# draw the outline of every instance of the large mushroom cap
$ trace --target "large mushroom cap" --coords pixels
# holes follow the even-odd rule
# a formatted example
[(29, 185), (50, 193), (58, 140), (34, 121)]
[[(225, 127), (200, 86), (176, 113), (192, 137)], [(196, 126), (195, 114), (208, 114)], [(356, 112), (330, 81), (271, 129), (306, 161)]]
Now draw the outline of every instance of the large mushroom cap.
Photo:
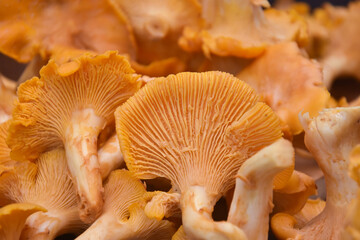
[(237, 77), (246, 82), (256, 90), (259, 94), (263, 95), (265, 101), (290, 128), (292, 134), (297, 134), (302, 131), (302, 127), (298, 118), (298, 115), (301, 111), (308, 112), (313, 116), (325, 107), (329, 99), (330, 95), (323, 84), (323, 79), (322, 70), (319, 64), (305, 57), (294, 42), (287, 42), (274, 45), (267, 48), (263, 54), (238, 74)]
[(84, 221), (94, 220), (95, 215), (100, 213), (102, 198), (101, 194), (102, 188), (101, 176), (97, 156), (97, 139), (100, 132), (108, 125), (114, 122), (114, 110), (124, 102), (139, 89), (141, 83), (137, 81), (138, 77), (134, 72), (125, 58), (118, 55), (114, 52), (108, 52), (102, 55), (85, 54), (59, 66), (54, 61), (50, 61), (40, 72), (41, 78), (35, 77), (22, 84), (17, 91), (19, 99), (13, 112), (13, 119), (10, 127), (7, 142), (12, 150), (11, 155), (16, 160), (34, 160), (43, 152), (60, 147), (64, 147), (67, 155), (68, 166), (80, 195), (83, 210), (82, 214)]
[(45, 58), (56, 46), (75, 47), (73, 48), (92, 50), (99, 53), (109, 50), (117, 50), (122, 53), (127, 53), (131, 55), (135, 55), (135, 45), (129, 25), (124, 17), (120, 13), (115, 11), (109, 3), (105, 0), (96, 0), (86, 1), (82, 0), (70, 1), (46, 1), (40, 0), (32, 1), (27, 0), (19, 2), (1, 2), (0, 7), (0, 51), (21, 62), (29, 62), (36, 54), (40, 54)]
[[(199, 191), (204, 191), (202, 197), (202, 204), (208, 205), (202, 211), (210, 214), (214, 205), (218, 198), (233, 186), (236, 173), (243, 162), (259, 150), (281, 137), (280, 121), (267, 105), (259, 101), (259, 97), (255, 93), (248, 85), (229, 74), (218, 72), (209, 72), (205, 73), (183, 73), (153, 80), (146, 85), (123, 105), (116, 110), (116, 125), (121, 148), (128, 168), (141, 178), (165, 177), (171, 181), (175, 190), (183, 194), (184, 202), (191, 201), (192, 196), (196, 196)], [(207, 225), (208, 217), (203, 224), (199, 229)], [(186, 204), (182, 204), (183, 217)], [(223, 228), (218, 226), (217, 230), (221, 232)], [(197, 224), (195, 217), (192, 223)]]

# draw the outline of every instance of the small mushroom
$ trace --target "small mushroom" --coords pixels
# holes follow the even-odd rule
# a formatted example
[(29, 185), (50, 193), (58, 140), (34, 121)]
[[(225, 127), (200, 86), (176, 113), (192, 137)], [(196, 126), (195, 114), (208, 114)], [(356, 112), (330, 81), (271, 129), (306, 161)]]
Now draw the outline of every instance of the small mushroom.
[(234, 186), (236, 173), (243, 162), (264, 147), (272, 143), (281, 137), (280, 121), (273, 111), (265, 104), (260, 101), (253, 89), (243, 82), (229, 74), (220, 72), (207, 72), (205, 73), (182, 73), (164, 78), (158, 78), (149, 82), (115, 112), (117, 132), (125, 161), (130, 171), (134, 172), (139, 178), (148, 179), (159, 177), (164, 177), (171, 181), (174, 192), (181, 194), (180, 203), (183, 226), (187, 237), (201, 239), (245, 239), (246, 237), (242, 230), (230, 223), (225, 221), (215, 222), (210, 216), (218, 199)]
[(100, 132), (107, 126), (114, 122), (114, 114), (115, 108), (124, 102), (139, 89), (141, 83), (137, 81), (138, 77), (130, 67), (129, 63), (115, 52), (108, 52), (102, 55), (85, 54), (59, 66), (52, 60), (40, 71), (41, 78), (35, 77), (19, 86), (18, 93), (19, 100), (13, 112), (13, 119), (10, 126), (7, 142), (11, 150), (11, 156), (16, 160), (36, 160), (41, 153), (60, 147), (64, 147), (66, 152), (68, 167), (81, 200), (80, 211), (81, 218), (85, 222), (93, 222), (101, 212), (103, 200), (102, 195), (103, 190), (97, 150), (97, 139)]
[(185, 28), (183, 36), (179, 41), (180, 45), (186, 50), (191, 51), (201, 50), (208, 56), (212, 53), (221, 56), (235, 56), (243, 58), (253, 58), (258, 56), (264, 51), (266, 46), (281, 42), (293, 40), (301, 43), (307, 38), (305, 21), (299, 15), (294, 12), (289, 13), (273, 9), (268, 9), (264, 11), (262, 7), (268, 7), (271, 5), (265, 0), (261, 1), (247, 0), (223, 0), (219, 1), (207, 0), (202, 0), (203, 17), (206, 23), (204, 28), (200, 30), (194, 29), (190, 27)]
[(305, 131), (305, 144), (314, 157), (324, 174), (326, 186), (326, 204), (324, 210), (310, 221), (302, 225), (298, 225), (297, 220), (289, 214), (279, 213), (274, 216), (271, 221), (271, 225), (276, 236), (280, 239), (294, 238), (297, 239), (339, 239), (345, 222), (346, 213), (352, 200), (356, 198), (357, 190), (357, 183), (348, 175), (349, 157), (351, 151), (360, 141), (360, 126), (359, 122), (360, 116), (360, 107), (344, 108), (324, 109), (317, 117), (311, 118), (306, 114), (300, 117), (300, 119)]
[(37, 205), (26, 203), (19, 203), (17, 204), (10, 204), (4, 207), (0, 208), (0, 239), (5, 240), (15, 240), (19, 239), (22, 230), (25, 224), (25, 222), (28, 216), (38, 211), (47, 211), (41, 207)]
[(63, 149), (57, 149), (52, 151), (42, 154), (35, 163), (27, 162), (22, 163), (15, 166), (13, 171), (2, 174), (1, 178), (0, 195), (5, 197), (7, 202), (26, 203), (38, 204), (45, 208), (47, 212), (39, 212), (32, 214), (27, 220), (20, 239), (53, 239), (57, 236), (67, 233), (78, 233), (85, 228), (85, 224), (79, 219), (78, 202), (76, 191), (67, 168), (66, 157), (65, 153)]
[(173, 224), (168, 221), (164, 220), (159, 221), (155, 219), (151, 219), (146, 216), (141, 206), (142, 198), (146, 193), (146, 189), (139, 179), (135, 178), (133, 174), (126, 170), (115, 170), (110, 175), (105, 184), (104, 199), (105, 199), (103, 211), (101, 215), (84, 233), (79, 236), (76, 240), (96, 240), (105, 239), (109, 240), (116, 239), (152, 239), (156, 240), (161, 239), (170, 239), (175, 231)]
[(295, 42), (288, 42), (274, 45), (266, 48), (265, 52), (237, 75), (238, 78), (246, 82), (256, 90), (260, 94), (264, 97), (264, 101), (275, 111), (282, 121), (286, 123), (290, 128), (290, 132), (295, 135), (303, 131), (302, 127), (298, 118), (298, 114), (302, 111), (309, 112), (312, 117), (325, 107), (330, 97), (329, 93), (323, 84), (323, 77), (320, 65), (316, 62), (307, 58), (301, 51)]
[(273, 207), (272, 199), (274, 179), (278, 174), (294, 165), (294, 150), (290, 142), (284, 139), (280, 139), (272, 144), (264, 148), (243, 163), (236, 176), (236, 185), (233, 198), (229, 212), (228, 221), (234, 224), (243, 230), (248, 238), (249, 239), (260, 239), (268, 240), (269, 216)]

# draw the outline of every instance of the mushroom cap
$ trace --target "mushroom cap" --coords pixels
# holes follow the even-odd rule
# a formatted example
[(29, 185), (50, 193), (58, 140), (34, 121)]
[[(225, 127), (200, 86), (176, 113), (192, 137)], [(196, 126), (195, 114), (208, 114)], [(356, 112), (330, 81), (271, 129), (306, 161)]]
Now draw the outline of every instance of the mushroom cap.
[(317, 191), (316, 186), (314, 179), (307, 175), (301, 172), (295, 170), (286, 184), (286, 185), (279, 189), (275, 189), (274, 192), (273, 199), (274, 203), (274, 207), (273, 211), (274, 213), (281, 212), (290, 214), (294, 214), (300, 211), (304, 206), (308, 200), (311, 195), (315, 195)]
[(262, 11), (262, 6), (268, 7), (269, 3), (266, 1), (259, 2), (248, 0), (214, 1), (206, 0), (202, 2), (203, 16), (206, 23), (205, 28), (200, 31), (189, 28), (185, 29), (183, 37), (180, 40), (180, 45), (185, 49), (189, 51), (193, 51), (202, 49), (207, 57), (211, 53), (222, 56), (235, 56), (245, 58), (253, 58), (260, 55), (264, 50), (266, 46), (285, 41), (294, 40), (299, 42), (303, 42), (307, 38), (305, 21), (294, 11), (289, 13), (273, 9)]
[(104, 119), (107, 125), (112, 123), (114, 119), (113, 113), (116, 107), (125, 101), (139, 89), (140, 85), (134, 72), (125, 58), (118, 55), (114, 52), (108, 52), (102, 55), (94, 56), (86, 54), (81, 56), (66, 64), (58, 66), (52, 59), (40, 72), (41, 78), (35, 77), (19, 86), (18, 93), (19, 99), (13, 112), (13, 119), (9, 129), (9, 135), (7, 141), (12, 150), (11, 155), (14, 159), (21, 160), (35, 160), (41, 153), (63, 145), (65, 132), (70, 122), (73, 112), (87, 108), (93, 109), (96, 115)]
[(115, 112), (117, 133), (119, 138), (120, 146), (129, 169), (139, 177), (146, 179), (158, 177), (164, 177), (171, 180), (175, 191), (184, 191), (190, 186), (204, 186), (207, 192), (217, 195), (224, 193), (234, 185), (234, 178), (238, 169), (245, 160), (258, 151), (281, 137), (280, 122), (277, 117), (267, 105), (261, 102), (253, 89), (243, 82), (229, 74), (218, 72), (208, 72), (204, 73), (182, 73), (164, 78), (158, 78), (149, 82)]
[(139, 63), (143, 63), (147, 64), (157, 60), (165, 59), (170, 57), (182, 55), (182, 52), (177, 43), (179, 37), (180, 37), (185, 26), (191, 26), (195, 28), (201, 24), (201, 7), (197, 0), (184, 0), (180, 1), (176, 0), (111, 0), (112, 4), (120, 11), (123, 11), (128, 18), (134, 32), (139, 50), (136, 59)]
[(64, 46), (92, 50), (99, 53), (109, 50), (117, 50), (122, 53), (127, 53), (133, 56), (135, 55), (135, 44), (129, 24), (121, 13), (115, 11), (111, 5), (105, 0), (96, 0), (86, 1), (82, 0), (74, 1), (62, 1), (52, 2), (40, 0), (32, 1), (27, 0), (19, 2), (0, 3), (0, 51), (20, 62), (29, 62), (36, 54), (40, 54), (44, 59), (56, 46)]
[(273, 45), (267, 48), (263, 54), (238, 74), (237, 77), (246, 82), (256, 90), (260, 94), (264, 97), (264, 100), (290, 128), (291, 134), (298, 134), (303, 130), (297, 115), (302, 111), (308, 112), (313, 116), (325, 107), (330, 97), (329, 93), (323, 85), (322, 81), (323, 77), (321, 68), (318, 63), (307, 58), (298, 47), (295, 42), (289, 42)]
[(19, 203), (17, 204), (10, 204), (4, 207), (0, 208), (0, 238), (4, 240), (12, 240), (19, 239), (20, 235), (25, 223), (26, 219), (32, 214), (38, 211), (46, 211), (45, 209), (37, 205), (26, 203)]

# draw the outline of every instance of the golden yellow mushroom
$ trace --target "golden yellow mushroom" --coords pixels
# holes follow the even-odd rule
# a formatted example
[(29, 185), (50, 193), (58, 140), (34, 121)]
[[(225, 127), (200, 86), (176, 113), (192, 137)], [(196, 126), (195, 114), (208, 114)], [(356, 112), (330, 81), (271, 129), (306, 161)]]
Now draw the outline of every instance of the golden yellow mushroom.
[(209, 72), (205, 73), (182, 73), (164, 78), (158, 78), (149, 82), (115, 112), (116, 120), (116, 126), (121, 148), (128, 168), (140, 178), (149, 179), (157, 177), (163, 177), (168, 179), (172, 182), (174, 193), (181, 193), (180, 204), (184, 230), (189, 237), (204, 239), (218, 239), (219, 237), (241, 239), (246, 238), (242, 230), (229, 222), (214, 222), (211, 216), (214, 206), (219, 198), (234, 186), (236, 173), (243, 162), (258, 151), (281, 137), (280, 121), (267, 105), (259, 101), (259, 97), (248, 85), (229, 74), (218, 72)]
[(92, 222), (101, 212), (103, 200), (102, 195), (103, 190), (98, 158), (97, 140), (98, 136), (103, 129), (114, 122), (114, 110), (124, 102), (139, 89), (141, 83), (137, 81), (138, 77), (125, 59), (114, 52), (108, 52), (102, 55), (95, 56), (91, 54), (86, 54), (59, 66), (52, 60), (40, 72), (41, 78), (36, 77), (27, 81), (19, 87), (18, 92), (19, 100), (13, 112), (13, 118), (9, 130), (7, 142), (11, 149), (11, 157), (17, 160), (36, 160), (41, 153), (60, 147), (64, 147), (66, 152), (68, 166), (81, 201), (80, 208), (80, 214), (83, 221)]

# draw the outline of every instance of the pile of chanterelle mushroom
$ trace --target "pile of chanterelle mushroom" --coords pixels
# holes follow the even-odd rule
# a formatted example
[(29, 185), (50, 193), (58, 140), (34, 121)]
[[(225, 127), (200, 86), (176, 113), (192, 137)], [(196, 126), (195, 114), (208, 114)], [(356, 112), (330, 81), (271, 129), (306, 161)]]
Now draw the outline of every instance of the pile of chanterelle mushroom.
[[(282, 0), (272, 8), (266, 0), (61, 0), (57, 1), (35, 0), (8, 1), (2, 0), (0, 4), (0, 53), (28, 65), (17, 80), (0, 75), (0, 240), (52, 239), (68, 233), (78, 240), (147, 239), (239, 239), (243, 240), (290, 239), (319, 240), (360, 239), (360, 99), (335, 99), (328, 91), (336, 78), (347, 74), (360, 81), (360, 1), (355, 1), (344, 7), (327, 6), (311, 11), (306, 4)], [(326, 196), (317, 195), (316, 180), (325, 179)]]

